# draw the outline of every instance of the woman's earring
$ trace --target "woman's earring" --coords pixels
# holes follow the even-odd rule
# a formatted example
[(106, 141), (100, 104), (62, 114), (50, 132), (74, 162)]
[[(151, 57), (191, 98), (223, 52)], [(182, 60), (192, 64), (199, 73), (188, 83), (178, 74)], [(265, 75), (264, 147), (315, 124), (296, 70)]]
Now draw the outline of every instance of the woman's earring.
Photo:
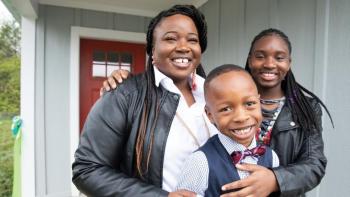
[(196, 69), (195, 69), (192, 74), (192, 82), (191, 86), (192, 90), (194, 90), (195, 91), (197, 87), (196, 80), (195, 82), (196, 74)]
[(152, 55), (152, 65), (156, 65), (156, 61), (154, 57), (154, 55)]

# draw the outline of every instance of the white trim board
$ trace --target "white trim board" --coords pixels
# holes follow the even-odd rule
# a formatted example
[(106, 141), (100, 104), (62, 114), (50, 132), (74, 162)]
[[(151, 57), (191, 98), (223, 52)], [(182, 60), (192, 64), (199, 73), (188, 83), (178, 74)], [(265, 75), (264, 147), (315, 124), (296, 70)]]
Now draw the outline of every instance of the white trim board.
[[(38, 0), (41, 4), (58, 6), (84, 9), (100, 11), (105, 12), (119, 13), (131, 15), (140, 16), (153, 17), (157, 15), (161, 10), (170, 8), (172, 5), (179, 4), (183, 4), (183, 0), (169, 1), (160, 0), (144, 1), (144, 2), (137, 0), (116, 0), (112, 1), (108, 0), (73, 0), (75, 1), (67, 0), (59, 0), (61, 1), (53, 0)], [(185, 3), (191, 4), (197, 7), (201, 6), (209, 0), (189, 0)]]
[(36, 23), (35, 19), (23, 17), (21, 19), (21, 37), (22, 35), (21, 42), (21, 80), (20, 84), (21, 88), (20, 93), (21, 94), (20, 103), (21, 117), (23, 121), (22, 128), (21, 164), (21, 190), (22, 196), (34, 197), (36, 193), (35, 188), (36, 179), (35, 166), (35, 69), (35, 65), (36, 27)]
[[(70, 84), (69, 82), (70, 91), (69, 89), (70, 94), (69, 98), (70, 98), (69, 104), (70, 114), (69, 122), (70, 142), (70, 162), (73, 163), (74, 159), (74, 153), (78, 146), (79, 142), (79, 71), (80, 48), (80, 38), (87, 38), (104, 40), (117, 41), (137, 43), (146, 43), (146, 34), (144, 33), (129, 32), (112, 30), (100, 29), (93, 28), (77, 27), (71, 27), (70, 58)], [(76, 188), (72, 182), (71, 185), (71, 190), (72, 196), (79, 196), (79, 192)]]

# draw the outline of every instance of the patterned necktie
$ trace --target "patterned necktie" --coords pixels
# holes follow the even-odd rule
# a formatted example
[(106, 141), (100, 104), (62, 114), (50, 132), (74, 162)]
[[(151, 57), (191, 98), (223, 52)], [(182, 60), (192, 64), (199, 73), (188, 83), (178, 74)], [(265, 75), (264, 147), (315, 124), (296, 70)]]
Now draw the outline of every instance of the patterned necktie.
[(265, 145), (261, 145), (251, 149), (247, 149), (244, 151), (233, 151), (231, 155), (231, 157), (233, 161), (234, 164), (240, 163), (245, 157), (250, 156), (257, 158), (265, 153), (266, 149), (266, 147)]

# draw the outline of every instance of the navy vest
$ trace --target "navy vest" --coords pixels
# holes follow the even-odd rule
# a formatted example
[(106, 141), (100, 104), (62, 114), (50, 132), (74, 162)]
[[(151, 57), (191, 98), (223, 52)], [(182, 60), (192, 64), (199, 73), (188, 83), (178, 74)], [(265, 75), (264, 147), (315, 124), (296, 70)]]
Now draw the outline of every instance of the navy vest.
[[(205, 197), (216, 197), (220, 196), (223, 192), (222, 193), (221, 187), (226, 184), (240, 179), (237, 170), (232, 161), (231, 157), (226, 150), (220, 141), (217, 134), (208, 140), (200, 149), (204, 153), (206, 157), (208, 162), (209, 172), (208, 187), (205, 193)], [(268, 168), (272, 168), (272, 150), (268, 146), (264, 155), (258, 158), (258, 165), (264, 166)]]

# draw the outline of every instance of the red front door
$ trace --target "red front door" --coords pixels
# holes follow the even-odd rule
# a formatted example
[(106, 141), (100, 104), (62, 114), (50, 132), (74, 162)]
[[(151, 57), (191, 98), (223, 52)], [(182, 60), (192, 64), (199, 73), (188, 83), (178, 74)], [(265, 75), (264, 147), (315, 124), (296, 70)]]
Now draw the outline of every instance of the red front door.
[(94, 103), (99, 97), (99, 91), (102, 85), (102, 83), (113, 70), (124, 69), (136, 74), (144, 71), (146, 58), (145, 45), (143, 44), (128, 43), (124, 42), (108, 41), (85, 39), (81, 39), (80, 42), (80, 130), (81, 130), (90, 109)]

